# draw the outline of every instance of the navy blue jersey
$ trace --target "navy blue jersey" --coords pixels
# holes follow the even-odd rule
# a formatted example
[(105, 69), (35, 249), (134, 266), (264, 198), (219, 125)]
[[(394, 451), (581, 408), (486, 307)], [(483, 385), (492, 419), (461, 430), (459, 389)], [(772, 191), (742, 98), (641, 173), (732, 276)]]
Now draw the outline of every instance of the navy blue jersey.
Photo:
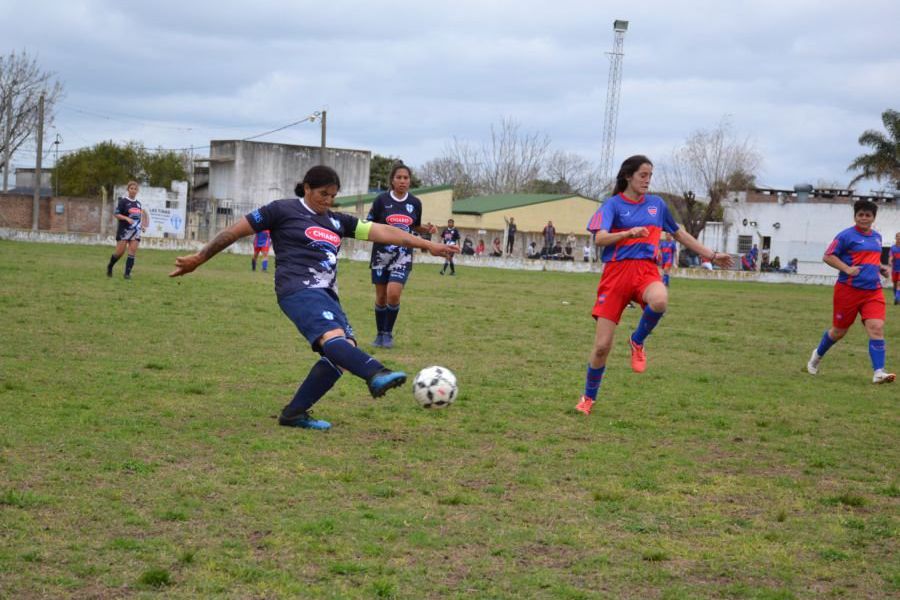
[(124, 196), (118, 199), (116, 214), (125, 216), (134, 220), (134, 224), (130, 225), (126, 221), (118, 220), (118, 232), (120, 235), (130, 228), (133, 229), (140, 229), (142, 220), (143, 211), (140, 201)]
[(360, 221), (355, 216), (330, 211), (322, 215), (316, 214), (300, 198), (275, 200), (245, 216), (256, 232), (269, 230), (277, 259), (275, 275), (275, 290), (278, 297), (282, 298), (301, 289), (312, 288), (324, 288), (337, 297), (337, 254), (344, 237), (356, 238)]
[(459, 245), (460, 235), (458, 229), (454, 227), (448, 227), (443, 230), (441, 234), (442, 241), (446, 245)]
[[(370, 209), (367, 220), (371, 222), (390, 225), (398, 228), (408, 233), (412, 233), (415, 228), (421, 226), (422, 206), (419, 199), (408, 193), (404, 199), (397, 199), (392, 192), (384, 192), (375, 198)], [(378, 269), (387, 267), (391, 262), (395, 262), (400, 254), (411, 263), (412, 249), (397, 245), (389, 245), (374, 243), (370, 263), (371, 268)]]
[(880, 233), (872, 229), (865, 233), (859, 230), (855, 225), (840, 232), (826, 249), (825, 256), (834, 255), (849, 266), (856, 266), (860, 268), (858, 276), (852, 277), (843, 272), (839, 273), (837, 282), (859, 289), (878, 289), (882, 288), (880, 274), (882, 239)]

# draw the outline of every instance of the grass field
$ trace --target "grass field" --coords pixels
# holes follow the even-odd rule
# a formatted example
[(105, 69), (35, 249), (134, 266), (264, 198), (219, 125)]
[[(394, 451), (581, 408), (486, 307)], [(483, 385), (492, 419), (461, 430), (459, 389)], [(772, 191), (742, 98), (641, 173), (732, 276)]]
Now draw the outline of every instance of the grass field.
[[(574, 412), (593, 335), (590, 311), (597, 275), (462, 268), (456, 278), (441, 277), (434, 265), (417, 265), (404, 297), (393, 350), (375, 353), (386, 364), (413, 372), (435, 362), (453, 369), (460, 380), (461, 398), (446, 411), (419, 409), (407, 388), (372, 401), (361, 381), (346, 375), (314, 411), (335, 425), (328, 434), (277, 427), (273, 419), (315, 358), (276, 305), (270, 275), (249, 272), (249, 258), (224, 254), (180, 282), (166, 278), (175, 253), (141, 250), (132, 282), (103, 275), (110, 248), (0, 242), (0, 598), (212, 597), (239, 598), (882, 598), (900, 595), (898, 524), (900, 501), (900, 385), (873, 387), (864, 333), (858, 325), (831, 351), (816, 379), (804, 372), (805, 361), (830, 320), (830, 287), (672, 280), (670, 310), (648, 342), (649, 369), (642, 376), (630, 373), (625, 338), (639, 311), (626, 312), (595, 413), (589, 418)], [(344, 306), (365, 349), (373, 338), (373, 294), (364, 264), (341, 262), (339, 282)], [(900, 367), (900, 307), (888, 306), (888, 366)]]

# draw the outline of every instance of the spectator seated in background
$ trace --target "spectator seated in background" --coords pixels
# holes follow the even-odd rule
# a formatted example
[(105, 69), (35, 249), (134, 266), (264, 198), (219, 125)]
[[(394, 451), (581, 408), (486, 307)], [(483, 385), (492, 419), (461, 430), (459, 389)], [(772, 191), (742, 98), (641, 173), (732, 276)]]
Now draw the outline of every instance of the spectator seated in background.
[(471, 256), (475, 254), (475, 250), (474, 249), (472, 240), (468, 237), (466, 237), (463, 243), (461, 252), (463, 255), (467, 255)]
[(756, 261), (758, 257), (759, 253), (757, 245), (753, 244), (751, 250), (747, 252), (747, 254), (743, 255), (741, 259), (741, 269), (745, 271), (756, 271)]
[(570, 260), (574, 261), (574, 254), (573, 256), (574, 249), (572, 245), (567, 241), (566, 245), (564, 249), (564, 253), (563, 260)]
[(536, 247), (536, 243), (532, 240), (528, 245), (526, 251), (526, 256), (531, 259), (539, 258), (539, 253)]
[(780, 269), (780, 272), (787, 273), (796, 274), (798, 269), (798, 262), (799, 262), (797, 258), (792, 258), (784, 269)]
[(501, 242), (499, 238), (494, 238), (492, 245), (492, 249), (491, 254), (492, 257), (502, 257), (503, 253)]
[(770, 263), (770, 269), (773, 271), (781, 271), (780, 257), (776, 256)]
[(475, 249), (475, 255), (477, 256), (481, 256), (484, 254), (485, 250), (485, 244), (483, 239), (479, 239), (479, 241)]
[(582, 249), (583, 258), (583, 262), (591, 262), (591, 256), (592, 252), (590, 243), (585, 243)]

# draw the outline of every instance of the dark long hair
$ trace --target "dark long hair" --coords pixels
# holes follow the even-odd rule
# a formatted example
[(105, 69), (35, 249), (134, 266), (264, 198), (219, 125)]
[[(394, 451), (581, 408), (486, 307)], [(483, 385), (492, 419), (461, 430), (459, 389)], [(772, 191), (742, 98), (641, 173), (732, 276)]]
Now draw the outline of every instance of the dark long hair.
[(616, 177), (616, 182), (613, 194), (614, 195), (624, 192), (628, 186), (627, 178), (633, 176), (636, 171), (644, 164), (653, 165), (652, 161), (644, 155), (634, 155), (624, 160)]
[(393, 190), (393, 179), (396, 173), (401, 169), (406, 170), (411, 180), (412, 176), (411, 169), (401, 161), (397, 161), (393, 166), (390, 172), (388, 186), (390, 190)]
[(312, 189), (323, 187), (330, 185), (336, 185), (339, 190), (341, 186), (340, 179), (336, 171), (330, 167), (322, 165), (318, 165), (309, 169), (306, 173), (302, 181), (297, 183), (295, 187), (295, 194), (299, 197), (304, 197), (305, 190), (303, 185), (308, 185)]

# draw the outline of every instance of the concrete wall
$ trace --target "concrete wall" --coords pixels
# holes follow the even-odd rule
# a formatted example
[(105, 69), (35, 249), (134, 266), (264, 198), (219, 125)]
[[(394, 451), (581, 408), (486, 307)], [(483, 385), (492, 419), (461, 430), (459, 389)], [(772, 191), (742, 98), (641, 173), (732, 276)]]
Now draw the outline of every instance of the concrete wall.
[[(265, 143), (248, 141), (212, 141), (210, 151), (209, 196), (218, 200), (221, 207), (230, 204), (246, 206), (258, 206), (279, 198), (293, 197), (296, 184), (310, 167), (319, 164), (320, 147)], [(342, 186), (340, 195), (365, 194), (368, 188), (371, 155), (370, 151), (327, 148), (325, 162), (336, 170), (341, 178)]]
[[(798, 270), (800, 274), (813, 275), (833, 275), (836, 271), (822, 262), (822, 257), (827, 247), (838, 232), (853, 225), (853, 214), (852, 203), (844, 202), (827, 203), (823, 202), (807, 203), (747, 202), (741, 198), (724, 203), (724, 228), (725, 250), (732, 253), (737, 253), (739, 235), (750, 235), (763, 251), (762, 240), (764, 236), (771, 237), (770, 259), (779, 256), (782, 267), (795, 257), (799, 260)], [(893, 245), (895, 233), (900, 232), (900, 203), (879, 204), (875, 227), (882, 235), (884, 247)]]

